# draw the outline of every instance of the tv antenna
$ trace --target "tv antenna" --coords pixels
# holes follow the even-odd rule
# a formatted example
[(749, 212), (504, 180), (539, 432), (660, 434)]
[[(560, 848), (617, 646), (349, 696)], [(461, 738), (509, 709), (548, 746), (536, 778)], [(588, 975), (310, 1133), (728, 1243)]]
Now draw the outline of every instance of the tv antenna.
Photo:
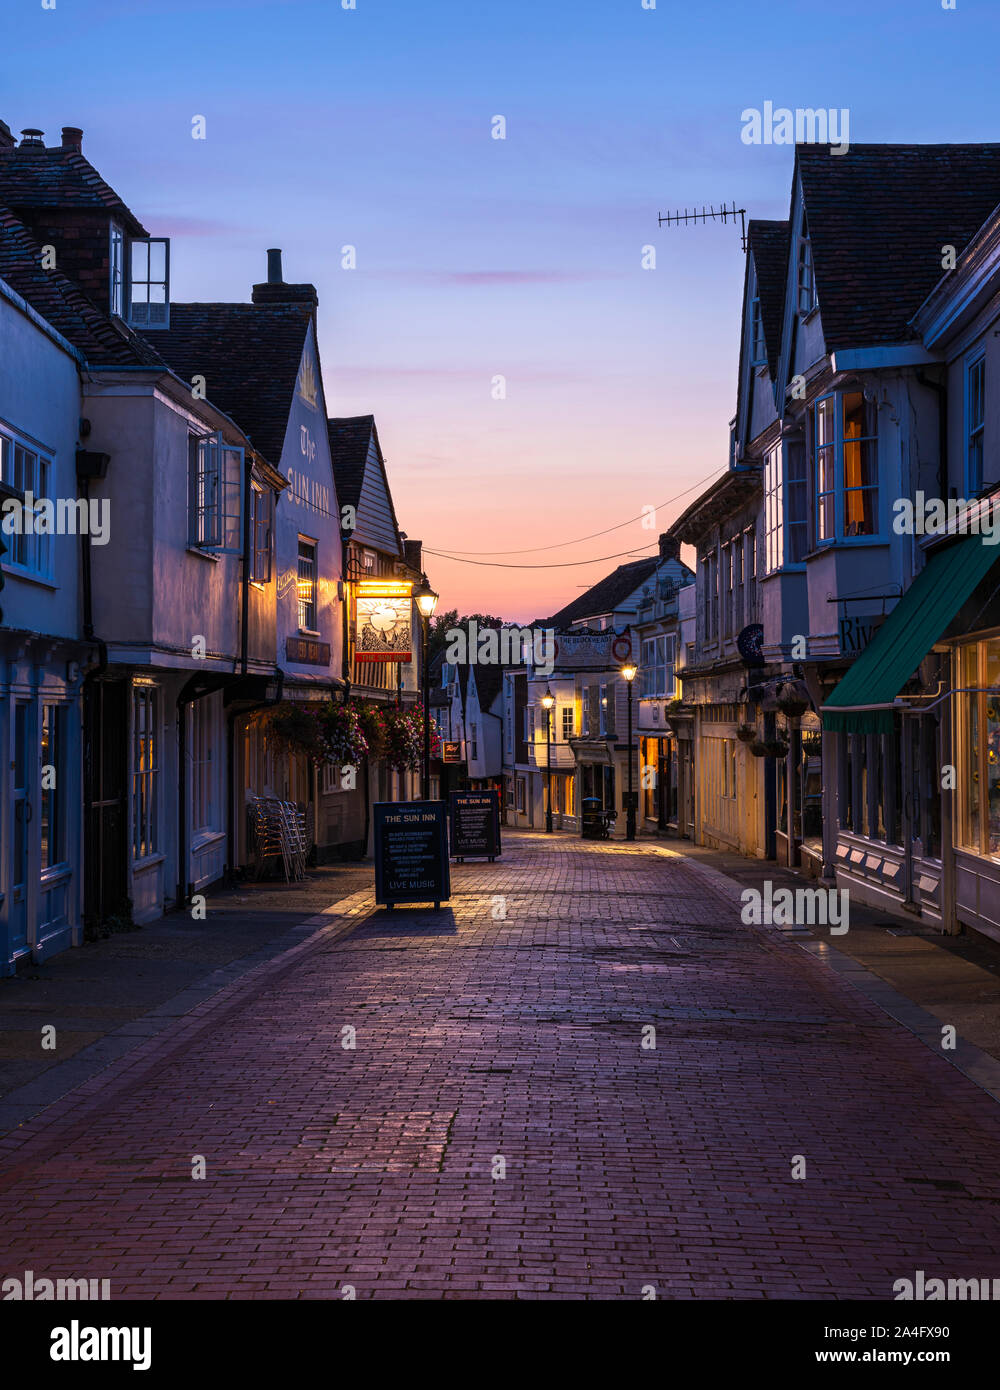
[(665, 215), (660, 214), (658, 218), (659, 225), (685, 224), (711, 221), (719, 221), (726, 223), (731, 219), (735, 222), (736, 216), (740, 218), (742, 249), (745, 254), (747, 250), (745, 215), (746, 208), (736, 209), (734, 201), (729, 207), (723, 203), (718, 210), (712, 204), (707, 208), (680, 211)]

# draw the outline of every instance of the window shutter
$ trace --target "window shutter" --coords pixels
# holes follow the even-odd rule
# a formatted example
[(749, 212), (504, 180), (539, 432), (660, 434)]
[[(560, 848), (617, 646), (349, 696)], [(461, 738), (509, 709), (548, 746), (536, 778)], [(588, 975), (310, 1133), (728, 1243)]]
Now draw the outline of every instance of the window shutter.
[(201, 459), (201, 441), (196, 435), (188, 435), (188, 442), (188, 523), (188, 539), (190, 545), (198, 545), (201, 539), (200, 508), (199, 504), (200, 494), (199, 482)]

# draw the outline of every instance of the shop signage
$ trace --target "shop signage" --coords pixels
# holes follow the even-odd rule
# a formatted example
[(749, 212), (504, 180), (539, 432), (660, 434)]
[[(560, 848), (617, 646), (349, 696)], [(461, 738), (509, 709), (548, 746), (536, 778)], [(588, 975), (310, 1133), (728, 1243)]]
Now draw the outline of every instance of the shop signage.
[(433, 902), (436, 908), (450, 897), (450, 878), (447, 842), (446, 809), (444, 802), (377, 802), (373, 808), (376, 902), (391, 909), (397, 903)]
[(442, 741), (441, 761), (446, 764), (456, 764), (462, 762), (461, 749), (461, 741)]
[(412, 662), (412, 585), (411, 581), (369, 580), (357, 583), (355, 658), (357, 663), (394, 662)]
[(451, 792), (449, 804), (449, 834), (451, 856), (460, 859), (471, 856), (485, 856), (492, 862), (500, 852), (500, 817), (499, 794), (494, 790)]
[(316, 640), (293, 637), (286, 637), (286, 660), (300, 664), (329, 666), (331, 657), (330, 644)]
[(840, 650), (843, 655), (857, 655), (865, 649), (884, 619), (881, 614), (876, 617), (844, 617), (839, 620)]
[(558, 634), (554, 636), (553, 667), (576, 670), (591, 669), (605, 670), (622, 664), (632, 656), (632, 645), (630, 635), (608, 632)]

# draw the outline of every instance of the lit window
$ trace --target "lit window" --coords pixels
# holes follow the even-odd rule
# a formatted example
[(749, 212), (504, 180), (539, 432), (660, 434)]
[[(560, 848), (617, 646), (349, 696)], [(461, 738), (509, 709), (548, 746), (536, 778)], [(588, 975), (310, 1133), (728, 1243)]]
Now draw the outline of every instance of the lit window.
[(146, 858), (156, 852), (158, 829), (157, 805), (159, 760), (158, 690), (150, 686), (136, 686), (133, 692), (133, 854), (136, 859)]
[(859, 390), (826, 397), (816, 404), (814, 419), (814, 435), (818, 525), (817, 534), (820, 541), (838, 540), (879, 534), (879, 504), (877, 462), (877, 428), (875, 413)]
[(189, 545), (209, 551), (234, 554), (242, 553), (242, 518), (244, 450), (225, 445), (221, 432), (206, 436), (189, 435)]
[(315, 632), (317, 619), (316, 607), (317, 587), (316, 542), (299, 537), (298, 546), (298, 569), (297, 573), (298, 607), (298, 623), (300, 631)]

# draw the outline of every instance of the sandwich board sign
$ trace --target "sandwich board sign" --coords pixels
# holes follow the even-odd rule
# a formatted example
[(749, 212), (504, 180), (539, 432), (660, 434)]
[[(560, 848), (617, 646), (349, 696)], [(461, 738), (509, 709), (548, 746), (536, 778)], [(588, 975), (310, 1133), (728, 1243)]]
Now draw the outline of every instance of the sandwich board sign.
[(373, 805), (376, 902), (391, 910), (397, 903), (434, 903), (435, 909), (450, 898), (450, 872), (447, 846), (446, 807), (441, 801), (419, 801), (415, 802), (384, 802)]
[(451, 855), (460, 861), (472, 856), (485, 857), (491, 862), (501, 853), (499, 797), (497, 790), (488, 789), (479, 791), (457, 791), (451, 793), (449, 805), (449, 831)]

